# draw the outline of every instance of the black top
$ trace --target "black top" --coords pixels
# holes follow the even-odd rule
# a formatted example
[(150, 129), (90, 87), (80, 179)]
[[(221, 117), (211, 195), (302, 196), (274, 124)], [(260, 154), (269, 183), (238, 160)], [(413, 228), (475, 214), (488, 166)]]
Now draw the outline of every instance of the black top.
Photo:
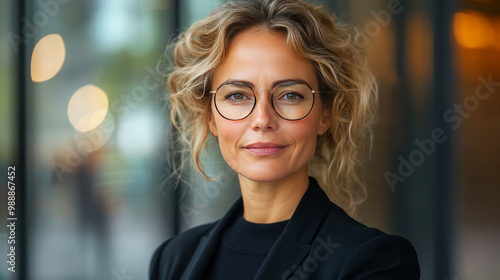
[[(324, 279), (351, 280), (415, 280), (420, 278), (419, 264), (415, 250), (409, 241), (399, 236), (385, 234), (379, 230), (366, 227), (350, 217), (340, 208), (331, 202), (313, 178), (310, 178), (310, 185), (285, 228), (272, 247), (253, 279), (257, 280), (278, 279), (311, 279), (320, 280)], [(221, 220), (193, 228), (164, 242), (154, 253), (150, 268), (150, 279), (160, 279), (191, 280), (202, 279), (217, 251), (225, 228), (239, 218), (243, 208), (241, 197)]]
[(223, 231), (221, 242), (218, 247), (211, 262), (208, 266), (203, 279), (210, 280), (228, 279), (249, 280), (253, 279), (264, 260), (274, 244), (284, 229), (288, 221), (266, 224), (260, 224), (248, 222), (241, 215)]

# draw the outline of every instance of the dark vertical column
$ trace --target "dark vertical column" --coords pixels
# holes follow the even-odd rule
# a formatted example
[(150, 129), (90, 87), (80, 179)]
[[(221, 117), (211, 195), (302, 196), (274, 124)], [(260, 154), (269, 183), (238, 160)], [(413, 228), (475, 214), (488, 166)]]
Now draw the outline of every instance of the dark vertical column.
[[(26, 41), (19, 44), (18, 53), (14, 60), (17, 79), (16, 89), (17, 93), (17, 121), (16, 125), (17, 129), (17, 152), (16, 175), (17, 182), (16, 185), (17, 214), (16, 233), (16, 269), (17, 279), (24, 280), (28, 279), (28, 247), (27, 225), (28, 219), (27, 214), (27, 168), (26, 151), (27, 147), (26, 134), (27, 124), (26, 117), (26, 73), (27, 69), (26, 60), (27, 62)], [(13, 1), (16, 11), (14, 33), (23, 37), (23, 24), (22, 19), (26, 17), (26, 0)]]
[(451, 126), (443, 118), (443, 113), (452, 106), (454, 100), (453, 85), (454, 67), (453, 67), (450, 37), (451, 26), (454, 7), (452, 0), (442, 0), (440, 1), (432, 1), (433, 8), (434, 52), (434, 75), (433, 94), (435, 107), (434, 108), (434, 120), (437, 127), (441, 127), (449, 137), (447, 143), (436, 146), (436, 165), (439, 169), (435, 178), (436, 213), (435, 228), (436, 235), (435, 236), (435, 258), (436, 262), (434, 279), (454, 279), (451, 256), (452, 244), (454, 237), (453, 231), (454, 223), (454, 216), (453, 207), (455, 198), (454, 191), (454, 183), (452, 178), (453, 170), (456, 169), (454, 165), (455, 159), (453, 152), (454, 148), (453, 133)]
[[(406, 36), (407, 24), (406, 20), (411, 11), (411, 6), (407, 5), (399, 14), (394, 15), (395, 19), (396, 45), (396, 68), (398, 75), (398, 83), (395, 91), (398, 97), (401, 102), (403, 118), (401, 125), (402, 133), (404, 144), (400, 150), (394, 151), (397, 155), (407, 155), (411, 152), (413, 141), (416, 137), (415, 126), (415, 121), (412, 112), (413, 112), (411, 92), (408, 79), (407, 65), (407, 61), (405, 57), (405, 53), (407, 48), (406, 43)], [(394, 226), (397, 233), (409, 237), (412, 227), (410, 224), (415, 222), (411, 219), (412, 215), (408, 200), (412, 199), (411, 192), (414, 190), (412, 185), (414, 178), (412, 177), (399, 184), (394, 192)], [(398, 164), (394, 164), (394, 170), (397, 170)], [(393, 144), (398, 147), (398, 142)]]
[(181, 0), (172, 0), (173, 2), (173, 7), (174, 17), (173, 22), (174, 26), (173, 31), (174, 29), (174, 35), (176, 36), (180, 33), (181, 25), (181, 15), (182, 11), (181, 4)]
[[(181, 220), (179, 207), (181, 196), (181, 182), (176, 182), (176, 187), (174, 191), (173, 215), (174, 215), (174, 234), (180, 233), (181, 227)], [(173, 0), (173, 6), (174, 26), (173, 31), (174, 29), (174, 36), (178, 36), (180, 32), (181, 26), (181, 0)], [(176, 164), (180, 164), (180, 158), (178, 157), (179, 153), (174, 151), (169, 153), (177, 158), (170, 159)], [(178, 137), (172, 136), (178, 134), (178, 131), (171, 125), (172, 130), (168, 132), (174, 134), (167, 138), (171, 139), (175, 139)], [(168, 149), (174, 149), (173, 145), (170, 142), (168, 145)], [(180, 149), (175, 149), (178, 151)]]

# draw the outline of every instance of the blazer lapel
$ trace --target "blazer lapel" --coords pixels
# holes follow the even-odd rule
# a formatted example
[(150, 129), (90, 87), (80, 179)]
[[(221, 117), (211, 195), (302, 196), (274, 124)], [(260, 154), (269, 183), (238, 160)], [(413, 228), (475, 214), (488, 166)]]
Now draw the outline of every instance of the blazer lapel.
[(277, 279), (286, 279), (297, 267), (309, 251), (312, 244), (301, 243), (293, 240), (289, 240), (281, 236), (280, 236), (257, 273), (254, 280)]
[(272, 248), (261, 267), (254, 278), (255, 280), (274, 279), (286, 279), (297, 269), (301, 262), (307, 255), (310, 250), (311, 245), (326, 213), (330, 205), (330, 201), (326, 195), (321, 189), (314, 178), (310, 178), (310, 186), (299, 203), (295, 211), (282, 234)]
[(207, 235), (202, 237), (185, 271), (180, 280), (190, 280), (201, 279), (219, 244), (222, 232), (227, 223), (235, 219), (238, 214), (242, 211), (243, 204), (241, 197), (238, 201), (237, 200), (226, 214)]
[(201, 279), (202, 276), (210, 260), (210, 259), (218, 245), (218, 239), (211, 238), (208, 236), (203, 236), (199, 243), (195, 252), (184, 273), (180, 279), (183, 280)]

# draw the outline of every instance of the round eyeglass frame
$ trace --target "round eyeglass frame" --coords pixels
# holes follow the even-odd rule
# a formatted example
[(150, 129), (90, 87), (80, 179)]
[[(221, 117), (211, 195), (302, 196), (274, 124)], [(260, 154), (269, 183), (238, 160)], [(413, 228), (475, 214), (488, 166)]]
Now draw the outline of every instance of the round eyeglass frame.
[[(278, 116), (285, 120), (290, 121), (296, 121), (301, 120), (307, 117), (310, 113), (314, 107), (315, 101), (315, 94), (321, 91), (313, 90), (305, 81), (286, 81), (276, 85), (270, 92), (270, 101), (273, 109)], [(256, 93), (261, 91), (255, 91), (252, 86), (245, 83), (232, 81), (230, 82), (225, 82), (218, 86), (218, 88), (214, 91), (209, 91), (210, 94), (213, 95), (213, 101), (216, 109), (220, 116), (227, 120), (234, 121), (242, 120), (250, 116), (254, 109), (257, 101)], [(313, 101), (309, 110), (306, 115), (300, 118), (292, 119), (286, 118), (279, 114), (274, 105), (273, 98), (274, 91), (279, 87), (287, 83), (291, 83), (300, 84), (306, 85), (311, 91), (313, 95)], [(234, 84), (246, 86), (252, 90), (254, 95), (254, 103), (249, 113), (245, 116), (241, 118), (235, 119), (229, 118), (225, 116), (220, 112), (216, 101), (215, 96), (218, 90), (223, 86), (229, 84)], [(261, 90), (266, 91), (268, 90)]]

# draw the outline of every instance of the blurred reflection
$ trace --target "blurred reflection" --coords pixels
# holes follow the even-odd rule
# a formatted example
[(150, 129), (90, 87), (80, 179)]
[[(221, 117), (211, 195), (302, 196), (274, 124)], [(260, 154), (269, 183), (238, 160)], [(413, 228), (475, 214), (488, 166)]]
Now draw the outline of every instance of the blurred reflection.
[(455, 13), (453, 25), (454, 34), (458, 44), (465, 48), (493, 48), (495, 44), (495, 29), (491, 21), (484, 15), (477, 12), (468, 11), (466, 12), (459, 12)]
[(79, 222), (77, 231), (79, 244), (78, 246), (79, 253), (83, 256), (99, 256), (98, 258), (92, 257), (93, 261), (87, 262), (94, 266), (98, 275), (107, 275), (110, 265), (109, 248), (110, 238), (109, 227), (110, 205), (107, 193), (97, 188), (99, 182), (98, 177), (100, 168), (99, 166), (102, 159), (103, 150), (101, 149), (89, 154), (79, 167), (75, 175), (77, 180), (74, 192), (76, 207), (76, 217)]
[(58, 34), (52, 34), (44, 37), (37, 43), (33, 51), (31, 63), (31, 77), (34, 82), (44, 82), (54, 77), (61, 69), (65, 59), (65, 45), (62, 37)]
[(86, 85), (75, 92), (69, 101), (68, 110), (68, 116), (71, 123), (75, 129), (81, 132), (85, 132), (93, 129), (99, 125), (104, 119), (108, 110), (108, 99), (106, 93), (101, 89), (93, 85)]
[(77, 147), (76, 151), (81, 155), (85, 156), (87, 154), (100, 148), (104, 146), (114, 132), (115, 126), (114, 120), (111, 114), (107, 114), (103, 121), (95, 128), (88, 131), (82, 132), (75, 130), (74, 133), (74, 137), (75, 143)]

